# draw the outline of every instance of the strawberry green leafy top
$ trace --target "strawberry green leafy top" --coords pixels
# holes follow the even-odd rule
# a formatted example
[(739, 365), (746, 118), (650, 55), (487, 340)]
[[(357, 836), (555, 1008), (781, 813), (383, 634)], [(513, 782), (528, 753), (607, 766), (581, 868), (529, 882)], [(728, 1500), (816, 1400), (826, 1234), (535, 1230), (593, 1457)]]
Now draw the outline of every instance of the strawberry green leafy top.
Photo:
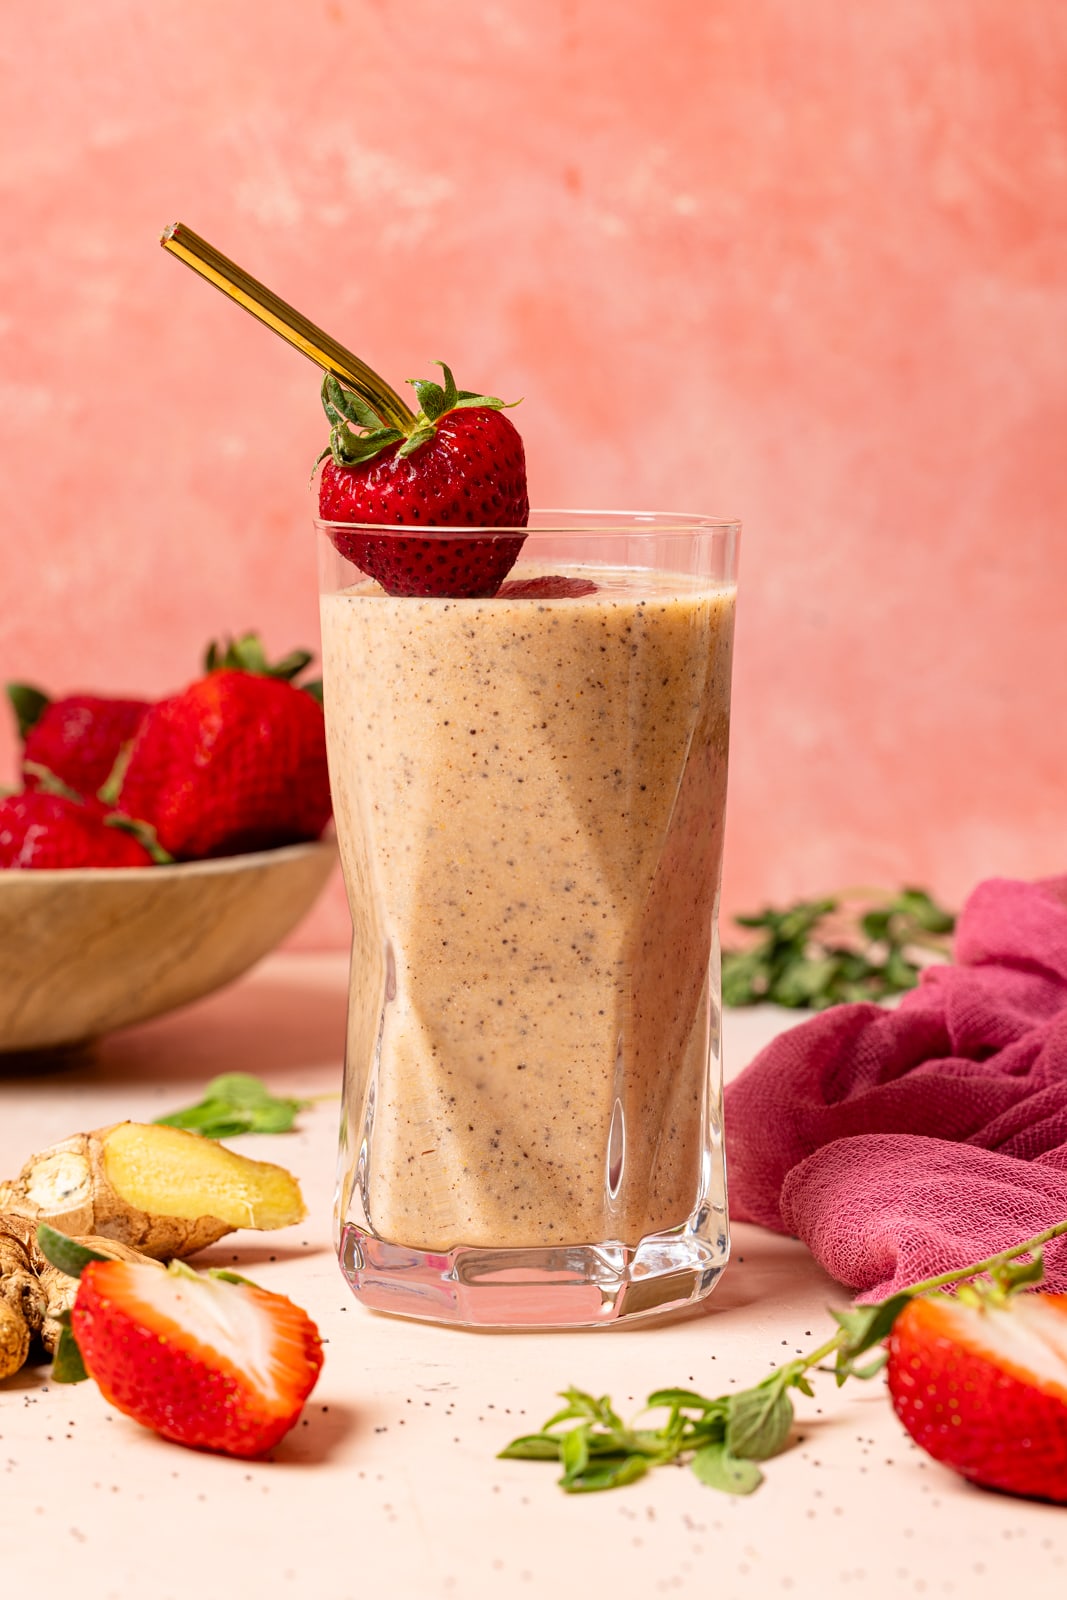
[(328, 373), (324, 377), (321, 392), (322, 404), (331, 426), (329, 446), (320, 454), (317, 464), (329, 456), (337, 466), (359, 465), (372, 460), (392, 445), (399, 445), (396, 456), (406, 458), (435, 437), (438, 421), (449, 412), (471, 408), (508, 409), (520, 402), (507, 403), (496, 397), (457, 388), (452, 371), (446, 363), (438, 362), (446, 379), (443, 385), (431, 380), (409, 380), (419, 399), (420, 409), (407, 432), (387, 423), (371, 404)]

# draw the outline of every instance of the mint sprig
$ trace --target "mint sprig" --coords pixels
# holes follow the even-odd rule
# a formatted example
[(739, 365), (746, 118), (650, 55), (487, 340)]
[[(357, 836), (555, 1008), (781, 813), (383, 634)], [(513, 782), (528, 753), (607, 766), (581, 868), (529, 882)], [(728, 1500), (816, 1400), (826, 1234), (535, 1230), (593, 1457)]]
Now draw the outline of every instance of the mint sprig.
[(956, 925), (954, 917), (921, 888), (909, 887), (871, 903), (872, 892), (856, 892), (854, 897), (865, 901), (868, 909), (846, 921), (845, 931), (839, 931), (848, 895), (816, 899), (735, 917), (736, 924), (758, 936), (744, 949), (724, 949), (722, 956), (722, 997), (725, 1005), (744, 1006), (768, 1002), (792, 1008), (820, 1010), (839, 1003), (882, 1000), (915, 987), (921, 970), (913, 955), (919, 948), (947, 954), (946, 938)]
[(667, 1420), (658, 1429), (625, 1424), (606, 1395), (599, 1398), (573, 1387), (560, 1392), (567, 1404), (545, 1422), (539, 1432), (514, 1438), (498, 1455), (502, 1459), (558, 1461), (564, 1470), (557, 1483), (566, 1493), (586, 1493), (621, 1487), (644, 1476), (654, 1465), (687, 1464), (702, 1484), (733, 1494), (749, 1494), (760, 1486), (764, 1475), (758, 1464), (787, 1450), (794, 1421), (792, 1389), (810, 1397), (815, 1393), (808, 1373), (832, 1369), (838, 1387), (850, 1378), (870, 1379), (884, 1367), (885, 1350), (861, 1365), (859, 1359), (884, 1343), (898, 1315), (912, 1299), (958, 1283), (962, 1299), (999, 1302), (1041, 1281), (1044, 1272), (1042, 1245), (1067, 1232), (1067, 1220), (1062, 1220), (1032, 1238), (968, 1267), (930, 1277), (878, 1303), (831, 1312), (838, 1330), (808, 1354), (782, 1365), (750, 1389), (710, 1398), (683, 1387), (656, 1390), (647, 1397), (645, 1411), (667, 1409)]
[(258, 1078), (250, 1074), (235, 1072), (218, 1076), (209, 1082), (201, 1100), (190, 1106), (154, 1119), (156, 1123), (199, 1133), (214, 1140), (249, 1133), (273, 1134), (291, 1131), (298, 1113), (311, 1103), (305, 1099), (274, 1096)]

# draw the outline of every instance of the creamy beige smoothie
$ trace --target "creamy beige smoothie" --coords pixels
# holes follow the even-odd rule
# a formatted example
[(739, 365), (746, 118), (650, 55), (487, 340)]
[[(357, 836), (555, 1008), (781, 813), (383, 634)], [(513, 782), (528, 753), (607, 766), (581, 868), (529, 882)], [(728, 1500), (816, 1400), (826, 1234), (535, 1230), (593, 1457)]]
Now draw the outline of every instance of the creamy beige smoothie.
[(686, 1220), (700, 1191), (708, 1033), (718, 1025), (709, 971), (725, 802), (734, 590), (687, 576), (589, 567), (596, 592), (564, 598), (391, 599), (371, 581), (322, 598), (322, 642), (333, 795), (355, 929), (347, 1096), (363, 1109), (350, 1157), (363, 1145), (361, 1180), (369, 1224), (380, 1238), (424, 1250), (637, 1241)]

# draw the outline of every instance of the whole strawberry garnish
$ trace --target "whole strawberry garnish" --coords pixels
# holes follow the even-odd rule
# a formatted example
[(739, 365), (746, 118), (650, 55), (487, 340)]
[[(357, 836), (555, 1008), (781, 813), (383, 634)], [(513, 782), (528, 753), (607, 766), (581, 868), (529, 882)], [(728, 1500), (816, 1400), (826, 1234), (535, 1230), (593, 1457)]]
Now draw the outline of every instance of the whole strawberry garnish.
[(37, 785), (42, 767), (80, 795), (94, 796), (109, 776), (122, 749), (132, 739), (149, 707), (149, 701), (82, 694), (70, 695), (53, 700), (35, 686), (10, 682), (6, 687), (23, 740), (22, 775), (27, 789)]
[(0, 800), (0, 869), (22, 869), (140, 867), (153, 865), (153, 857), (143, 843), (124, 828), (125, 819), (107, 816), (99, 806), (85, 804), (76, 797), (52, 793), (42, 789), (24, 791)]
[[(458, 390), (449, 367), (441, 363), (446, 383), (413, 380), (421, 408), (407, 432), (386, 422), (368, 402), (327, 375), (321, 397), (331, 428), (329, 449), (324, 452), (319, 494), (319, 515), (325, 522), (450, 529), (523, 528), (528, 522), (529, 506), (522, 441), (497, 398)], [(483, 536), (377, 537), (355, 528), (331, 528), (330, 536), (341, 554), (393, 595), (474, 597), (494, 595), (519, 554), (525, 535), (515, 533)]]
[(897, 1317), (889, 1340), (888, 1383), (894, 1407), (909, 1435), (931, 1456), (977, 1484), (1011, 1493), (1067, 1503), (1067, 1295), (976, 1293), (973, 1289), (964, 1297), (913, 1298)]
[(117, 783), (117, 801), (123, 812), (151, 826), (161, 846), (177, 859), (190, 859), (233, 854), (318, 838), (331, 815), (323, 710), (312, 685), (298, 687), (292, 680), (311, 660), (307, 652), (295, 652), (273, 668), (268, 667), (257, 639), (249, 634), (223, 652), (209, 650), (207, 673), (180, 693), (153, 706), (142, 722)]
[(70, 1329), (85, 1368), (111, 1404), (142, 1425), (179, 1444), (245, 1458), (260, 1456), (271, 1449), (295, 1424), (322, 1368), (322, 1347), (317, 1328), (304, 1311), (288, 1299), (227, 1274), (198, 1274), (177, 1261), (164, 1271), (150, 1263), (91, 1260), (81, 1269), (79, 1286), (70, 1317)]

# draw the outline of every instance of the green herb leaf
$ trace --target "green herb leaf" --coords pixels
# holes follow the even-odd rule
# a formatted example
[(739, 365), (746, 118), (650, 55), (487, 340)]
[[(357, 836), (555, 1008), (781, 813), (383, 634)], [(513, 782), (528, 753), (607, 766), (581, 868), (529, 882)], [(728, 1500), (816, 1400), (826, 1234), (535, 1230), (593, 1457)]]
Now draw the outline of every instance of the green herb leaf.
[(89, 1376), (77, 1342), (70, 1325), (70, 1311), (65, 1311), (60, 1315), (61, 1330), (57, 1341), (52, 1368), (52, 1379), (58, 1384), (76, 1384), (87, 1380)]
[(37, 1246), (48, 1261), (67, 1276), (79, 1279), (84, 1268), (92, 1261), (106, 1261), (110, 1259), (107, 1255), (82, 1244), (46, 1224), (39, 1224), (36, 1233)]
[(724, 1409), (725, 1402), (720, 1399), (710, 1399), (690, 1390), (678, 1388), (656, 1390), (649, 1395), (646, 1404), (649, 1409), (664, 1407), (698, 1410), (705, 1413)]
[(893, 913), (890, 908), (882, 908), (867, 913), (862, 917), (860, 925), (864, 934), (872, 943), (883, 941), (888, 938)]
[(953, 915), (938, 905), (926, 891), (920, 888), (909, 887), (904, 889), (894, 902), (894, 907), (924, 931), (933, 935), (948, 935), (955, 929), (955, 919)]
[(498, 1459), (548, 1460), (560, 1460), (561, 1438), (543, 1432), (536, 1434), (520, 1436), (512, 1441), (498, 1453)]
[(724, 1449), (730, 1457), (758, 1460), (766, 1459), (782, 1452), (795, 1419), (793, 1407), (782, 1383), (773, 1382), (739, 1393), (733, 1397), (726, 1423)]
[(589, 1436), (589, 1424), (580, 1424), (562, 1435), (560, 1442), (559, 1455), (566, 1478), (578, 1477), (586, 1468), (590, 1459)]
[(627, 1454), (608, 1459), (600, 1459), (592, 1463), (580, 1474), (572, 1476), (566, 1475), (558, 1481), (566, 1493), (586, 1493), (603, 1491), (624, 1486), (644, 1476), (650, 1463), (643, 1456), (636, 1454)]
[[(789, 1007), (816, 1010), (840, 1003), (879, 1000), (914, 988), (921, 970), (908, 952), (915, 946), (945, 952), (944, 937), (954, 926), (954, 917), (935, 903), (926, 891), (908, 888), (853, 916), (850, 928), (839, 899), (830, 897), (735, 917), (737, 925), (759, 935), (746, 949), (722, 951), (722, 995), (725, 1005), (748, 1005), (768, 1001)], [(843, 939), (830, 940), (825, 921), (833, 916), (837, 928), (844, 918)]]
[(1039, 1248), (1029, 1261), (1020, 1260), (1007, 1262), (994, 1271), (993, 1280), (999, 1290), (1009, 1294), (1024, 1286), (1035, 1285), (1043, 1281), (1045, 1273), (1043, 1253)]
[(724, 1442), (706, 1445), (695, 1453), (690, 1464), (692, 1471), (703, 1484), (734, 1495), (746, 1495), (752, 1493), (763, 1482), (763, 1474), (753, 1460), (734, 1458)]
[(246, 1133), (280, 1133), (292, 1130), (296, 1116), (310, 1102), (292, 1097), (275, 1097), (257, 1077), (244, 1073), (228, 1073), (210, 1081), (201, 1100), (195, 1104), (155, 1119), (157, 1123), (196, 1132), (213, 1139), (227, 1138)]
[(622, 1421), (612, 1408), (608, 1397), (597, 1398), (584, 1391), (571, 1387), (559, 1393), (568, 1402), (565, 1408), (554, 1414), (544, 1425), (545, 1432), (561, 1422), (573, 1419), (586, 1419), (599, 1424), (610, 1431), (621, 1431), (624, 1427)]
[[(861, 1367), (850, 1365), (846, 1375), (862, 1380), (869, 1380), (882, 1371), (888, 1360), (888, 1350), (884, 1349), (870, 1362)], [(842, 1380), (838, 1375), (839, 1386)]]
[(882, 1302), (845, 1311), (832, 1311), (831, 1315), (845, 1336), (839, 1354), (850, 1360), (879, 1344), (888, 1336), (897, 1317), (913, 1297), (913, 1291), (902, 1291)]

